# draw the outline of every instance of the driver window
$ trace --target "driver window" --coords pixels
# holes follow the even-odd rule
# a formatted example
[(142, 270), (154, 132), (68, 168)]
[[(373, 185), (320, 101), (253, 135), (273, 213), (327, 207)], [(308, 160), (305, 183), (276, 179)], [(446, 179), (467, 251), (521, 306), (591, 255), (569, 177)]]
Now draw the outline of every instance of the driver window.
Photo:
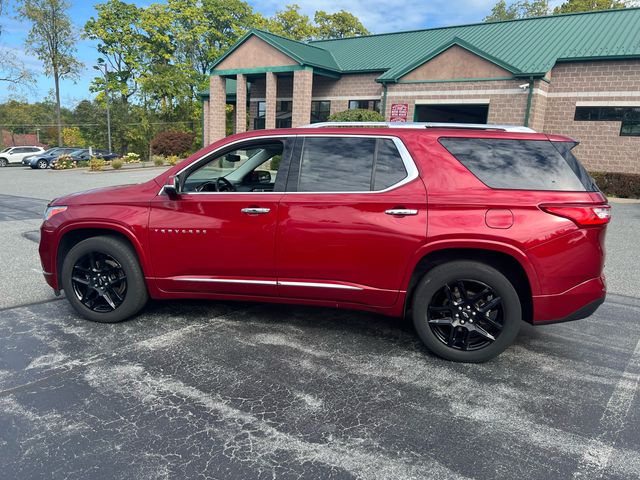
[(282, 141), (272, 141), (267, 143), (252, 143), (233, 150), (228, 150), (223, 153), (212, 158), (194, 170), (190, 171), (182, 182), (181, 190), (186, 193), (193, 192), (273, 192), (284, 148)]

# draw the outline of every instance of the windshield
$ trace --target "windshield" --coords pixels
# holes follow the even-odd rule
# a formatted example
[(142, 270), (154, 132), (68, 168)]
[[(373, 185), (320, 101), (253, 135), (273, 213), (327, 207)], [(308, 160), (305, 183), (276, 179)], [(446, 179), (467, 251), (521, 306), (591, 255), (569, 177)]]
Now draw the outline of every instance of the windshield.
[(1, 151), (2, 153), (7, 152), (10, 150), (11, 150), (12, 147), (8, 147), (6, 148)]

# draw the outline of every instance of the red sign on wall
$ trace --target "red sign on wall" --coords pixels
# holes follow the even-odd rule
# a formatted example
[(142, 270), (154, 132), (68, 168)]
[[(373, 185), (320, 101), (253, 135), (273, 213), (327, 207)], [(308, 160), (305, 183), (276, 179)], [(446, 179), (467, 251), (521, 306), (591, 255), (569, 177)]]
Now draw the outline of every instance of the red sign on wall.
[(392, 104), (391, 109), (390, 122), (406, 122), (408, 114), (408, 104)]

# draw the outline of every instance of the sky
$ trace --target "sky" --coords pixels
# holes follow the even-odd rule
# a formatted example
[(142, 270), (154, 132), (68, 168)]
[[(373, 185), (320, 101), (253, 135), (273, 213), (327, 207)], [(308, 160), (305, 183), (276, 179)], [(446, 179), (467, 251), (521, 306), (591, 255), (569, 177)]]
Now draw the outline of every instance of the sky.
[[(479, 22), (489, 13), (496, 0), (293, 0), (289, 1), (275, 0), (248, 0), (256, 11), (268, 17), (288, 3), (297, 3), (304, 13), (312, 17), (315, 10), (323, 10), (333, 12), (343, 9), (355, 14), (371, 33), (382, 33)], [(40, 61), (25, 48), (25, 41), (30, 25), (18, 18), (12, 8), (16, 0), (9, 0), (9, 7), (0, 20), (2, 31), (0, 38), (0, 47), (9, 50), (22, 60), (27, 68), (32, 72), (36, 80), (36, 86), (11, 92), (4, 83), (0, 83), (0, 103), (12, 98), (26, 101), (38, 101), (53, 95), (53, 80), (45, 76), (43, 67)], [(79, 80), (63, 80), (61, 84), (61, 99), (64, 106), (73, 107), (82, 99), (93, 98), (89, 88), (91, 81), (98, 73), (92, 68), (99, 56), (94, 42), (87, 40), (79, 40), (77, 56), (84, 65)], [(90, 0), (69, 0), (70, 6), (69, 14), (79, 33), (88, 18), (96, 15), (94, 6), (97, 2)], [(154, 2), (150, 0), (130, 0), (139, 6), (146, 6)], [(552, 6), (560, 1), (550, 1)]]

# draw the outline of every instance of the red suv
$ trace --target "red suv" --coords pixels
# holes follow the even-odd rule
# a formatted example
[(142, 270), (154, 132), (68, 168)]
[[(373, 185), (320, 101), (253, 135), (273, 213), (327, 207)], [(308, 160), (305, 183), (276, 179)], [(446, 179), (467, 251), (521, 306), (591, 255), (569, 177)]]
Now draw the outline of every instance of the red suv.
[(319, 128), (264, 130), (231, 136), (209, 146), (154, 179), (142, 184), (93, 190), (56, 199), (47, 208), (41, 231), (40, 253), (46, 281), (57, 293), (63, 289), (71, 305), (84, 317), (99, 322), (119, 322), (137, 313), (150, 297), (157, 299), (190, 298), (253, 300), (363, 309), (397, 317), (410, 311), (418, 334), (431, 351), (453, 361), (482, 362), (500, 353), (514, 340), (522, 321), (539, 324), (583, 318), (593, 313), (605, 298), (603, 241), (610, 216), (608, 202), (570, 150), (577, 144), (570, 138), (536, 133), (526, 128), (483, 125), (390, 124), (324, 125)]

